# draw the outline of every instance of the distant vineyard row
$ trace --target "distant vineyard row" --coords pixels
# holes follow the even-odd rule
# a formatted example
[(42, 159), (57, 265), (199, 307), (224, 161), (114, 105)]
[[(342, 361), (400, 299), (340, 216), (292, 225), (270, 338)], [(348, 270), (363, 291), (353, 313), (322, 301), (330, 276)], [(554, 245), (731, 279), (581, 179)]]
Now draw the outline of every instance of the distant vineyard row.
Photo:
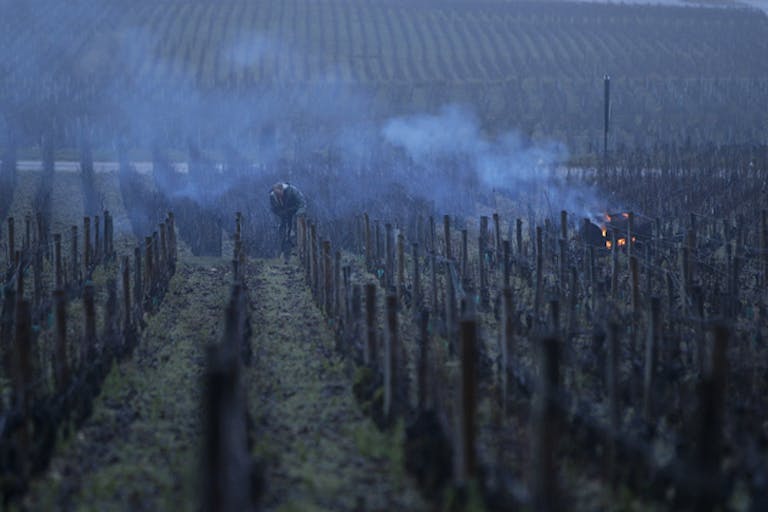
[[(768, 111), (768, 17), (751, 11), (614, 5), (507, 2), (408, 2), (321, 0), (262, 1), (226, 0), (222, 2), (182, 1), (151, 2), (53, 3), (35, 0), (0, 20), (0, 41), (6, 49), (0, 56), (0, 105), (6, 113), (21, 109), (26, 119), (52, 106), (65, 115), (97, 110), (104, 97), (172, 98), (181, 89), (208, 92), (245, 93), (292, 87), (299, 93), (288, 98), (297, 103), (311, 101), (318, 87), (348, 87), (367, 92), (373, 116), (428, 110), (453, 102), (474, 105), (485, 125), (492, 128), (516, 127), (533, 136), (557, 137), (585, 151), (598, 138), (602, 75), (610, 72), (616, 84), (617, 141), (633, 145), (689, 138), (727, 143), (765, 140), (768, 128), (758, 112)], [(303, 99), (300, 91), (305, 84), (313, 86)]]
[[(577, 80), (607, 72), (627, 78), (650, 77), (686, 78), (692, 76), (746, 78), (768, 77), (768, 18), (743, 10), (676, 9), (642, 6), (609, 6), (599, 5), (441, 2), (413, 3), (294, 0), (255, 2), (229, 0), (222, 2), (105, 2), (82, 13), (66, 4), (60, 4), (61, 16), (45, 17), (35, 32), (9, 17), (2, 28), (20, 50), (52, 40), (70, 42), (70, 48), (47, 48), (51, 52), (63, 52), (83, 71), (106, 71), (111, 66), (128, 64), (124, 73), (138, 80), (157, 77), (194, 81), (203, 86), (232, 86), (252, 83), (326, 81), (365, 84), (394, 83), (489, 83), (530, 78)], [(11, 67), (26, 56), (24, 51), (12, 51), (4, 56)]]

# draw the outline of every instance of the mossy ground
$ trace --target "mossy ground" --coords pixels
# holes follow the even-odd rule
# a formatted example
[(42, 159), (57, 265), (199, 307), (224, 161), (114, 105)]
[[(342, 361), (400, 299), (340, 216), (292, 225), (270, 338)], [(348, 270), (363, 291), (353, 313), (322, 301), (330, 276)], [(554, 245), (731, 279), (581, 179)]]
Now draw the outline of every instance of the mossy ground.
[[(261, 501), (265, 510), (294, 511), (343, 511), (428, 510), (403, 469), (402, 424), (383, 433), (361, 412), (352, 392), (353, 375), (348, 362), (335, 355), (333, 332), (312, 301), (299, 268), (276, 261), (255, 260), (247, 266), (252, 309), (254, 361), (244, 375), (250, 413), (255, 422), (253, 454), (264, 466), (266, 491)], [(141, 342), (130, 359), (114, 366), (95, 405), (93, 414), (82, 427), (62, 438), (48, 471), (36, 480), (23, 502), (15, 507), (22, 510), (195, 510), (199, 509), (201, 425), (200, 416), (200, 386), (205, 364), (205, 345), (219, 341), (232, 277), (227, 260), (194, 258), (184, 255), (160, 310), (149, 319)]]
[(268, 490), (263, 502), (267, 510), (293, 511), (328, 510), (427, 510), (403, 469), (402, 426), (385, 433), (378, 430), (371, 420), (363, 415), (353, 396), (351, 375), (346, 362), (334, 353), (333, 333), (312, 301), (300, 268), (275, 261), (256, 261), (249, 269), (255, 338), (253, 342), (256, 361), (248, 376), (250, 409), (256, 421), (256, 452), (265, 464)]
[(195, 510), (197, 502), (200, 435), (200, 383), (204, 366), (204, 347), (219, 340), (230, 279), (229, 267), (218, 260), (188, 259), (180, 264), (163, 304), (157, 314), (150, 318), (141, 342), (130, 360), (115, 365), (107, 378), (91, 418), (77, 431), (61, 442), (47, 473), (36, 482), (20, 508), (34, 510)]

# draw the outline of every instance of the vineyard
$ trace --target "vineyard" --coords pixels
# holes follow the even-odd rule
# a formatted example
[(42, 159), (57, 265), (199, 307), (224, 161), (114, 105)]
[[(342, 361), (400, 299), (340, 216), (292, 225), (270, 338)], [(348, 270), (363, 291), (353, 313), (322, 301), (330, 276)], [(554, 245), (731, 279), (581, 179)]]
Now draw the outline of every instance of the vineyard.
[(188, 140), (217, 152), (231, 145), (253, 156), (272, 144), (308, 146), (321, 152), (333, 144), (333, 137), (309, 129), (320, 124), (333, 135), (343, 125), (417, 112), (432, 112), (449, 103), (470, 105), (491, 133), (515, 129), (534, 140), (551, 139), (562, 141), (577, 155), (589, 153), (599, 146), (600, 79), (606, 72), (614, 78), (615, 146), (638, 147), (664, 143), (752, 144), (764, 140), (768, 71), (768, 18), (759, 11), (535, 2), (426, 2), (305, 0), (254, 2), (229, 0), (213, 4), (195, 1), (69, 3), (50, 6), (38, 0), (3, 17), (0, 29), (4, 51), (0, 58), (1, 103), (10, 135), (23, 149), (36, 146), (40, 131), (51, 130), (61, 147), (76, 148), (84, 128), (101, 151), (114, 154), (115, 140), (134, 150), (156, 144), (186, 153)]
[[(768, 231), (768, 18), (758, 10), (486, 0), (479, 1), (321, 0), (203, 2), (197, 0), (70, 2), (0, 0), (0, 69), (0, 497), (3, 510), (405, 511), (612, 510), (757, 511), (768, 509)], [(307, 203), (281, 225), (275, 183), (290, 182)]]
[[(137, 173), (131, 165), (110, 174), (20, 171), (2, 240), (5, 290), (3, 300), (3, 492), (7, 501), (32, 508), (112, 507), (125, 498), (136, 507), (169, 508), (171, 502), (214, 510), (319, 506), (329, 510), (508, 510), (519, 506), (558, 511), (567, 501), (576, 511), (637, 506), (675, 510), (762, 509), (765, 497), (764, 432), (768, 268), (767, 155), (764, 151), (741, 165), (733, 154), (700, 155), (693, 168), (670, 158), (671, 168), (634, 170), (632, 160), (604, 169), (569, 169), (570, 186), (587, 186), (639, 209), (604, 213), (600, 218), (577, 218), (498, 195), (479, 201), (476, 215), (437, 215), (428, 207), (390, 199), (388, 218), (379, 206), (344, 217), (298, 217), (295, 253), (286, 261), (263, 257), (272, 237), (258, 243), (247, 238), (273, 229), (259, 214), (235, 213), (216, 231), (224, 205), (209, 210), (163, 194), (155, 182), (209, 179), (216, 173), (177, 174), (156, 161), (151, 175)], [(78, 220), (83, 204), (59, 199), (92, 195), (110, 210)], [(157, 213), (157, 222), (130, 213), (129, 205)], [(249, 187), (240, 189), (243, 204), (258, 199)], [(722, 158), (732, 158), (728, 170), (715, 167)], [(193, 256), (194, 251), (218, 252), (219, 256)]]

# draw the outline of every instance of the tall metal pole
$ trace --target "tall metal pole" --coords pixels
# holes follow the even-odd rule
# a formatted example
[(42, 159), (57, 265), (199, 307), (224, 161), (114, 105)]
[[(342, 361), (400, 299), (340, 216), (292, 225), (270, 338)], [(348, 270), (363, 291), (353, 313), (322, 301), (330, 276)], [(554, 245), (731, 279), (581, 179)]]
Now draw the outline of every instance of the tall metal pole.
[(608, 137), (609, 133), (610, 111), (610, 76), (606, 74), (604, 77), (604, 159), (607, 160), (608, 150)]

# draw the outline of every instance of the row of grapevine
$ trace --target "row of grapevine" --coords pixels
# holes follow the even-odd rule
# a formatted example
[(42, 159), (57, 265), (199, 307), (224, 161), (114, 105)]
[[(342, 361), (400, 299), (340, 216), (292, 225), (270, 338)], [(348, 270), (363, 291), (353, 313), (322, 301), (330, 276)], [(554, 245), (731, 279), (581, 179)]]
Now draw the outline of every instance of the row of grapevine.
[[(768, 333), (768, 215), (759, 192), (716, 197), (703, 191), (731, 186), (743, 192), (766, 185), (762, 171), (755, 167), (732, 172), (705, 172), (688, 168), (640, 173), (614, 169), (602, 177), (606, 193), (633, 194), (635, 201), (648, 205), (644, 213), (622, 212), (605, 219), (605, 235), (588, 219), (570, 220), (565, 212), (557, 219), (531, 220), (484, 216), (479, 221), (446, 215), (441, 222), (409, 211), (397, 222), (372, 219), (366, 214), (329, 223), (299, 218), (298, 257), (316, 301), (338, 331), (338, 351), (357, 364), (355, 389), (363, 409), (384, 428), (406, 421), (405, 464), (437, 508), (448, 510), (478, 499), (494, 511), (528, 506), (542, 510), (607, 508), (622, 499), (656, 509), (708, 509), (744, 494), (754, 508), (764, 506), (765, 481), (752, 475), (765, 473), (763, 433), (758, 421), (765, 406), (765, 337)], [(652, 203), (659, 194), (666, 200), (663, 210)], [(673, 193), (690, 186), (691, 197)]]

